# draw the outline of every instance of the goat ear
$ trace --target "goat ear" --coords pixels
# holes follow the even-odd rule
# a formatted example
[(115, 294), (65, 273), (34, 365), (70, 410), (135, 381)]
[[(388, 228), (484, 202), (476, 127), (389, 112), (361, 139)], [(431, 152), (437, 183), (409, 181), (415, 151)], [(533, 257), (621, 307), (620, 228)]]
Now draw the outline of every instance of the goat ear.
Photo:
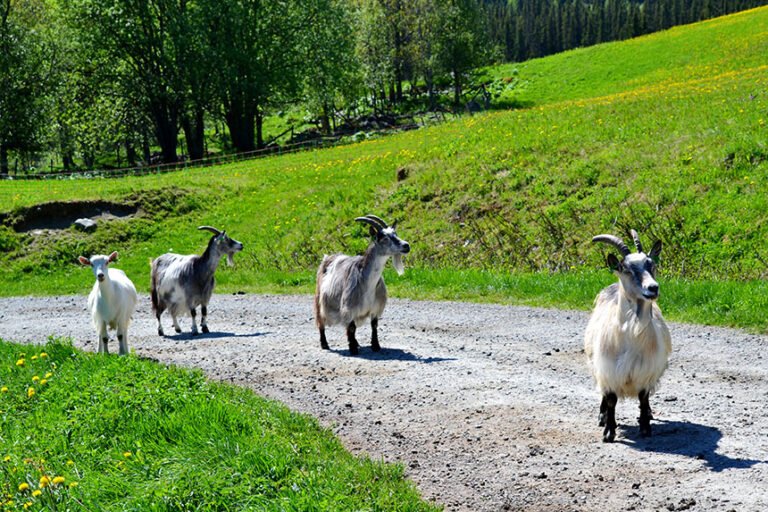
[(662, 248), (662, 244), (661, 240), (657, 240), (654, 244), (649, 254), (647, 255), (656, 263), (658, 263), (659, 256), (661, 252)]
[(118, 256), (118, 252), (115, 251), (111, 253), (108, 258), (108, 262), (112, 262), (117, 260)]
[(618, 259), (614, 254), (610, 253), (607, 257), (606, 259), (608, 267), (613, 271), (620, 271), (621, 269), (621, 263)]
[(80, 256), (79, 255), (78, 260), (82, 265), (89, 266), (91, 265), (91, 263), (89, 259), (84, 257), (85, 256)]
[(398, 229), (397, 228), (398, 222), (400, 221), (396, 220), (395, 220), (393, 224), (390, 227), (394, 230)]

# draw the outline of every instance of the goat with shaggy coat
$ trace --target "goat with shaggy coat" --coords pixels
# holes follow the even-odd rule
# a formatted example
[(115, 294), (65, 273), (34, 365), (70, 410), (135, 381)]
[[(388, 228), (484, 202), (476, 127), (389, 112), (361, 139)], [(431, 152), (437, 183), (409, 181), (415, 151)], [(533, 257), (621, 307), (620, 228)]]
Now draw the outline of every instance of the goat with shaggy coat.
[(636, 232), (630, 230), (638, 251), (632, 254), (622, 240), (612, 235), (601, 235), (594, 237), (592, 241), (607, 243), (617, 248), (622, 255), (622, 261), (613, 254), (607, 256), (608, 265), (620, 280), (601, 291), (595, 301), (595, 306), (585, 333), (585, 351), (591, 370), (602, 396), (599, 420), (600, 426), (604, 426), (603, 442), (614, 442), (616, 429), (615, 408), (619, 397), (638, 397), (640, 404), (640, 435), (650, 436), (652, 414), (648, 399), (654, 392), (667, 366), (672, 347), (670, 334), (656, 301), (659, 295), (659, 285), (655, 279), (656, 263), (662, 247), (660, 241), (656, 242), (649, 254), (645, 254)]
[(317, 273), (317, 281), (314, 305), (315, 321), (320, 333), (321, 349), (329, 349), (325, 332), (325, 326), (340, 324), (346, 326), (349, 348), (352, 355), (358, 354), (359, 348), (355, 335), (357, 325), (370, 317), (372, 333), (371, 345), (373, 352), (381, 349), (378, 338), (378, 321), (384, 310), (387, 298), (387, 291), (382, 275), (387, 260), (392, 257), (394, 268), (401, 275), (404, 269), (401, 255), (410, 252), (410, 245), (395, 234), (396, 224), (390, 227), (381, 219), (373, 215), (355, 218), (355, 220), (369, 225), (373, 241), (363, 255), (351, 256), (341, 254), (327, 255), (323, 258)]
[(108, 328), (116, 330), (117, 334), (120, 356), (129, 354), (128, 341), (128, 328), (138, 300), (138, 296), (134, 285), (122, 270), (111, 268), (107, 266), (118, 258), (118, 252), (112, 252), (109, 256), (103, 255), (94, 255), (88, 258), (82, 256), (78, 258), (81, 264), (91, 267), (96, 278), (96, 281), (88, 298), (88, 308), (91, 313), (93, 324), (99, 339), (99, 353), (108, 353)]

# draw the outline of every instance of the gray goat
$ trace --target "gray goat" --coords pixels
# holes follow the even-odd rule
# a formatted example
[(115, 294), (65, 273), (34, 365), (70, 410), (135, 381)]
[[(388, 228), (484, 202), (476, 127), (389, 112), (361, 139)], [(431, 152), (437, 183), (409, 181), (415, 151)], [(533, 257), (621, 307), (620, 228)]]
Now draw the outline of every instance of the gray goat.
[(345, 325), (351, 355), (358, 354), (359, 345), (355, 337), (356, 325), (370, 317), (372, 333), (371, 346), (373, 351), (380, 351), (377, 331), (378, 321), (386, 305), (387, 293), (382, 273), (387, 260), (392, 257), (394, 268), (401, 276), (404, 270), (402, 255), (410, 252), (410, 245), (396, 236), (396, 223), (390, 227), (381, 219), (373, 215), (355, 218), (355, 220), (369, 225), (373, 241), (363, 255), (351, 256), (341, 254), (327, 255), (323, 258), (317, 273), (317, 281), (314, 305), (315, 321), (320, 333), (321, 348), (329, 349), (325, 333), (325, 327), (337, 324)]
[(213, 232), (212, 236), (203, 255), (183, 255), (167, 253), (153, 260), (151, 266), (151, 298), (153, 311), (158, 321), (158, 335), (164, 336), (160, 317), (167, 308), (172, 316), (174, 329), (178, 333), (182, 332), (177, 320), (177, 315), (190, 313), (192, 321), (192, 334), (197, 336), (196, 313), (197, 306), (201, 306), (201, 331), (208, 334), (207, 317), (207, 309), (215, 284), (214, 274), (222, 256), (226, 255), (229, 266), (233, 264), (233, 255), (243, 249), (243, 244), (230, 238), (225, 232), (209, 226), (202, 226), (197, 229)]
[(666, 368), (671, 350), (671, 337), (656, 301), (659, 295), (659, 285), (655, 279), (656, 265), (663, 244), (658, 240), (648, 254), (644, 253), (637, 232), (630, 230), (638, 252), (632, 253), (620, 238), (607, 234), (595, 236), (592, 242), (602, 242), (615, 247), (622, 255), (621, 261), (612, 253), (607, 256), (607, 264), (618, 277), (619, 281), (602, 290), (595, 300), (595, 306), (585, 331), (585, 353), (602, 398), (600, 408), (599, 425), (604, 427), (603, 442), (614, 442), (616, 431), (615, 408), (619, 397), (638, 397), (640, 402), (640, 435), (650, 436), (652, 415), (649, 400)]

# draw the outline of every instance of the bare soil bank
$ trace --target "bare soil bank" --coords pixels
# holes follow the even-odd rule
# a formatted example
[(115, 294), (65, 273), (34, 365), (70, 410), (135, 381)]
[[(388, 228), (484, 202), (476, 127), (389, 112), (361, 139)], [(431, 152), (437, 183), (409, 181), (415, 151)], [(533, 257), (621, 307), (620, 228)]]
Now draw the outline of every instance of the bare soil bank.
[[(208, 313), (212, 333), (192, 338), (188, 333), (158, 338), (148, 297), (142, 297), (128, 340), (135, 354), (172, 364), (203, 369), (211, 378), (242, 385), (318, 418), (335, 431), (352, 452), (403, 464), (425, 497), (452, 511), (567, 511), (619, 510), (768, 511), (768, 356), (763, 356), (768, 337), (726, 329), (672, 323), (674, 351), (659, 391), (652, 399), (654, 437), (641, 440), (637, 429), (638, 402), (622, 401), (617, 409), (618, 435), (615, 444), (603, 444), (597, 421), (599, 400), (584, 361), (581, 342), (588, 315), (578, 312), (464, 303), (391, 301), (380, 324), (381, 353), (370, 352), (368, 327), (358, 328), (362, 354), (350, 357), (342, 327), (328, 329), (331, 351), (321, 351), (308, 296), (215, 296)], [(76, 346), (95, 351), (97, 345), (83, 296), (0, 299), (0, 338), (39, 343), (51, 335), (72, 337)]]

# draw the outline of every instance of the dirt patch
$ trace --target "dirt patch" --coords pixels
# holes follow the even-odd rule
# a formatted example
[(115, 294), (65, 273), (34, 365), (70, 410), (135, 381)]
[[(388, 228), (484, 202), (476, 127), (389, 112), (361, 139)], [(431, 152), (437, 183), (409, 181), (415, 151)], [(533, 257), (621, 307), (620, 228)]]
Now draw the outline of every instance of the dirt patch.
[(59, 230), (68, 229), (77, 219), (88, 218), (97, 221), (126, 218), (132, 217), (138, 214), (139, 210), (138, 206), (98, 200), (94, 201), (58, 202), (51, 202), (20, 209), (10, 214), (0, 214), (0, 224), (7, 225), (18, 233), (34, 232), (40, 230)]
[[(652, 398), (654, 436), (649, 439), (639, 437), (637, 401), (621, 401), (617, 409), (617, 443), (601, 443), (602, 428), (597, 425), (599, 398), (588, 372), (581, 347), (587, 315), (581, 312), (489, 305), (391, 300), (379, 327), (383, 351), (374, 354), (369, 347), (370, 329), (360, 327), (361, 355), (350, 357), (342, 328), (328, 329), (330, 351), (321, 350), (311, 311), (311, 296), (215, 296), (209, 308), (210, 335), (157, 337), (148, 297), (143, 296), (129, 333), (132, 352), (166, 363), (203, 369), (211, 378), (241, 385), (319, 418), (354, 452), (401, 464), (426, 498), (444, 505), (447, 511), (667, 511), (768, 511), (768, 415), (764, 414), (768, 395), (768, 337), (733, 330), (672, 323), (673, 353), (660, 390)], [(50, 334), (72, 337), (77, 346), (95, 352), (96, 344), (83, 296), (0, 299), (0, 338), (40, 343)], [(84, 274), (84, 291), (92, 283)], [(181, 324), (188, 333), (188, 319)]]

